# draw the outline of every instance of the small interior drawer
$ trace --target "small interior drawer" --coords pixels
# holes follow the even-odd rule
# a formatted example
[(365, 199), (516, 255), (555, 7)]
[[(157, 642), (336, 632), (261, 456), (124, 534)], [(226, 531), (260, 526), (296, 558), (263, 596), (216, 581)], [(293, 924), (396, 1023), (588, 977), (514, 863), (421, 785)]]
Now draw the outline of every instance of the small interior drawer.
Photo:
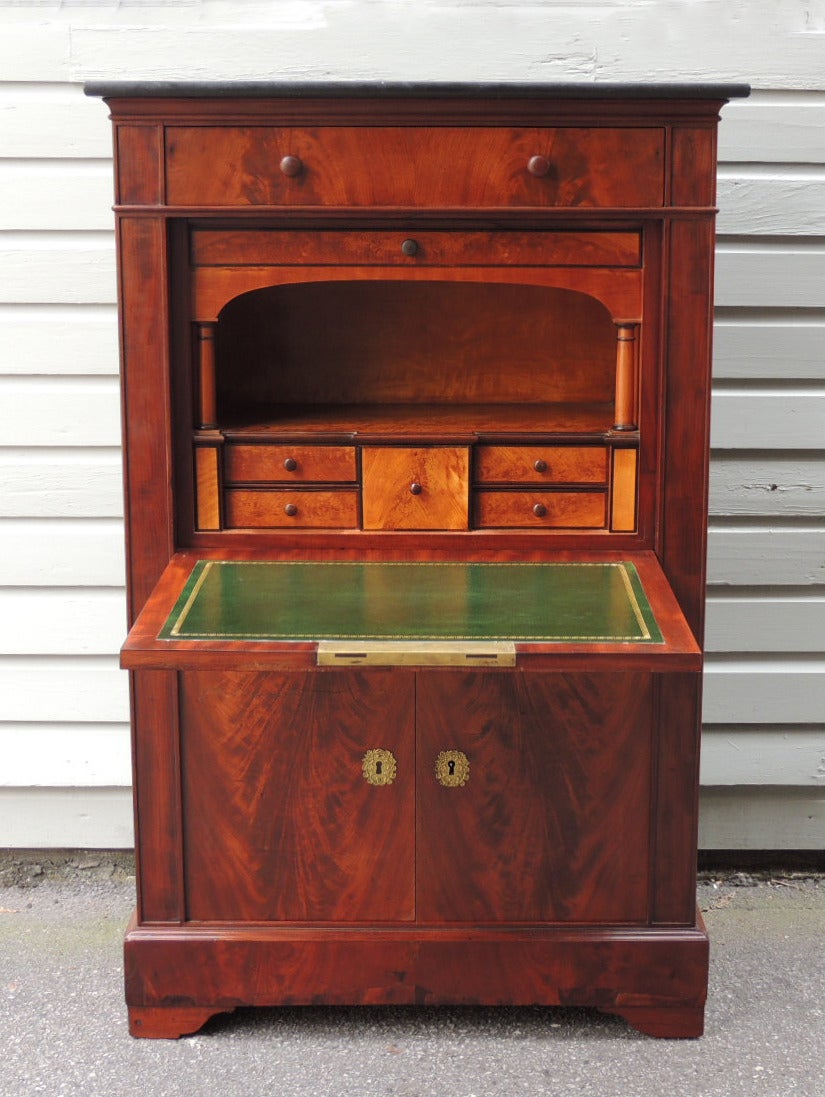
[(375, 446), (362, 448), (363, 519), (364, 529), (467, 529), (469, 512), (469, 448), (448, 446), (414, 447)]
[(224, 453), (224, 479), (228, 483), (294, 481), (337, 482), (351, 482), (357, 479), (355, 447), (341, 446), (276, 445), (235, 443), (226, 445)]
[(474, 498), (474, 521), (477, 528), (556, 528), (589, 529), (604, 528), (606, 521), (606, 492), (477, 491)]
[(413, 206), (418, 208), (523, 206), (528, 207), (626, 207), (662, 205), (664, 194), (664, 129), (660, 127), (423, 127), (177, 126), (166, 127), (167, 204), (183, 206)]
[(561, 483), (604, 484), (607, 480), (607, 449), (603, 447), (569, 446), (499, 446), (481, 445), (476, 450), (475, 477), (477, 483)]
[(229, 488), (224, 492), (225, 528), (357, 528), (359, 523), (357, 490), (317, 491), (296, 489), (272, 490), (238, 489)]

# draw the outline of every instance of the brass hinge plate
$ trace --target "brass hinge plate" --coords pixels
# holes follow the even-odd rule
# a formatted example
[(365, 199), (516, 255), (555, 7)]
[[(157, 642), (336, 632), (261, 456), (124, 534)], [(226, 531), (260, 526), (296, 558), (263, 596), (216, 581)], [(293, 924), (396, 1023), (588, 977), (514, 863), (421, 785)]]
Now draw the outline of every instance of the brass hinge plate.
[(383, 666), (516, 666), (515, 643), (503, 641), (488, 642), (482, 641), (336, 641), (318, 641), (317, 666), (351, 666), (360, 665)]

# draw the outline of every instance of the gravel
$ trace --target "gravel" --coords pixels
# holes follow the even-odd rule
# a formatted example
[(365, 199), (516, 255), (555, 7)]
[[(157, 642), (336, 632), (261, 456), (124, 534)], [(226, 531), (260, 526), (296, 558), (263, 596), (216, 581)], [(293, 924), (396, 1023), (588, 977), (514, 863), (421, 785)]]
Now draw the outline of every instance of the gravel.
[(711, 986), (704, 1038), (694, 1041), (658, 1041), (637, 1034), (620, 1019), (585, 1010), (366, 1008), (245, 1009), (214, 1018), (199, 1034), (179, 1041), (134, 1040), (128, 1036), (122, 993), (121, 938), (134, 901), (133, 863), (127, 855), (104, 853), (15, 853), (0, 858), (0, 1097), (146, 1097), (495, 1097), (657, 1097), (672, 1092), (684, 1097), (823, 1097), (825, 1034), (825, 878), (812, 874), (715, 873), (702, 875), (698, 894), (712, 940)]

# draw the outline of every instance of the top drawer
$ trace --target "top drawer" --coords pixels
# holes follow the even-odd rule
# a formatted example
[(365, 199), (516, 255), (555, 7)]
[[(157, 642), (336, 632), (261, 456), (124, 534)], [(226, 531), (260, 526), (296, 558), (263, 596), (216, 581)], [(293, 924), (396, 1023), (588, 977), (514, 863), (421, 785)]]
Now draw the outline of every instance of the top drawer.
[(418, 207), (641, 207), (663, 204), (664, 131), (659, 128), (611, 128), (359, 127), (171, 126), (166, 129), (167, 204), (185, 206), (271, 206)]

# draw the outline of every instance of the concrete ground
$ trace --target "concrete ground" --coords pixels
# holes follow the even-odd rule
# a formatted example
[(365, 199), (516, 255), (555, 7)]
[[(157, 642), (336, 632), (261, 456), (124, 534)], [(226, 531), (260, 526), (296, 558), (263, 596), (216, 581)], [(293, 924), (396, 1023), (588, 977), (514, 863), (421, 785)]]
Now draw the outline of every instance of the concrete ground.
[(712, 940), (711, 985), (704, 1038), (696, 1041), (658, 1041), (635, 1033), (623, 1021), (584, 1010), (514, 1009), (322, 1008), (246, 1010), (213, 1019), (199, 1034), (179, 1041), (134, 1040), (128, 1036), (121, 980), (121, 936), (133, 903), (134, 882), (128, 858), (97, 854), (46, 858), (0, 855), (0, 1096), (15, 1097), (44, 1094), (54, 1097), (442, 1097), (825, 1097), (825, 878), (800, 874), (772, 877), (722, 873), (704, 878), (699, 892)]

